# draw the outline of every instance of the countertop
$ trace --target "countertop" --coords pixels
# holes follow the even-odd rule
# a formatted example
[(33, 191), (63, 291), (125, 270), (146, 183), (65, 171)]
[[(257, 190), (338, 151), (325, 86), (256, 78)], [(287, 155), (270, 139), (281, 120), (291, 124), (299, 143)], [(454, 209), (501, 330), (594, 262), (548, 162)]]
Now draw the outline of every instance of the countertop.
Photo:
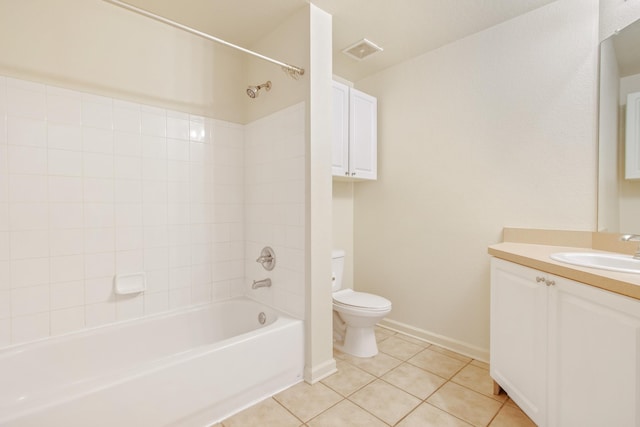
[(574, 247), (523, 243), (504, 242), (489, 246), (488, 253), (493, 256), (525, 266), (606, 290), (640, 300), (640, 274), (624, 273), (577, 266), (559, 262), (551, 259), (550, 254), (558, 252), (607, 252), (594, 249)]

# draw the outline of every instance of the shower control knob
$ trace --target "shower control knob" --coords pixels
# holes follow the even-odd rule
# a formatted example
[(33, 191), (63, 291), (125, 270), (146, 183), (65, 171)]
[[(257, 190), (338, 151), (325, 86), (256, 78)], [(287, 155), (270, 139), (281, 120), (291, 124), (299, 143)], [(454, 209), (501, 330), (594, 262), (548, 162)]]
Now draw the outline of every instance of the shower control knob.
[(357, 173), (353, 172), (352, 171), (351, 176), (355, 176), (356, 174)]

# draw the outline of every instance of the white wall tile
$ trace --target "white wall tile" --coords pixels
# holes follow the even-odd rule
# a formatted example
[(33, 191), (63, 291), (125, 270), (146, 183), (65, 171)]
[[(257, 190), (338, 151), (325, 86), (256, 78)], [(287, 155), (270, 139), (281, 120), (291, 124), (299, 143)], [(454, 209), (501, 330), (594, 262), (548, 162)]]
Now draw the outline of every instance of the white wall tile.
[(169, 292), (169, 308), (174, 309), (188, 306), (191, 302), (191, 287), (184, 287), (186, 288), (171, 289)]
[(0, 319), (0, 348), (11, 344), (11, 319)]
[(189, 162), (185, 161), (169, 160), (168, 163), (168, 174), (167, 178), (169, 182), (189, 182)]
[(62, 124), (47, 122), (47, 148), (54, 149), (80, 151), (82, 148), (82, 128), (77, 125)]
[(152, 292), (154, 293), (145, 292), (144, 301), (144, 310), (146, 315), (150, 315), (163, 312), (169, 310), (169, 305), (168, 300), (169, 298), (167, 290), (163, 292)]
[(11, 314), (11, 294), (10, 290), (0, 290), (0, 319), (10, 318)]
[(113, 129), (113, 109), (111, 100), (107, 100), (98, 103), (89, 101), (85, 98), (82, 102), (82, 124), (85, 126), (103, 129)]
[(115, 206), (115, 224), (116, 228), (125, 227), (142, 227), (142, 203), (117, 203)]
[(65, 256), (50, 257), (50, 279), (51, 283), (76, 281), (84, 279), (85, 275), (85, 270), (86, 258), (91, 255), (69, 255)]
[(123, 251), (137, 249), (144, 249), (143, 231), (142, 227), (127, 227), (121, 226), (116, 228), (116, 251)]
[(8, 150), (9, 172), (13, 174), (32, 174), (47, 175), (47, 150), (42, 148), (23, 146), (13, 146), (9, 145)]
[(117, 155), (114, 159), (114, 174), (116, 179), (140, 180), (142, 177), (142, 160), (140, 157), (122, 156)]
[(112, 251), (107, 253), (85, 254), (84, 259), (84, 264), (85, 278), (89, 279), (91, 278), (108, 277), (106, 276), (112, 277), (115, 273), (115, 255)]
[(136, 295), (117, 296), (116, 315), (118, 321), (128, 320), (138, 318), (144, 315), (144, 294), (140, 294)]
[(169, 253), (167, 247), (159, 247), (155, 248), (145, 248), (143, 255), (144, 269), (148, 271), (151, 270), (159, 270), (166, 269), (168, 265), (169, 259)]
[(98, 153), (113, 154), (114, 150), (113, 132), (111, 130), (82, 127), (82, 143), (83, 151), (86, 152)]
[(144, 271), (144, 251), (140, 249), (133, 250), (121, 251), (116, 252), (116, 270), (117, 274), (125, 274), (138, 273)]
[(53, 257), (71, 255), (79, 255), (84, 253), (84, 229), (78, 228), (74, 229), (68, 228), (66, 229), (50, 230), (50, 255)]
[(87, 327), (94, 327), (116, 322), (116, 305), (112, 303), (104, 302), (103, 303), (91, 304), (85, 306), (85, 323)]
[(83, 202), (83, 180), (79, 177), (48, 176), (48, 200), (51, 202)]
[(53, 93), (47, 87), (46, 103), (47, 101), (47, 121), (50, 123), (62, 123), (80, 126), (82, 122), (82, 110), (81, 97), (72, 91)]
[(81, 228), (84, 224), (84, 212), (82, 203), (48, 203), (49, 213), (49, 225), (52, 230), (58, 229)]
[(83, 197), (85, 202), (98, 203), (108, 203), (114, 201), (114, 183), (113, 179), (101, 178), (85, 178), (83, 181)]
[[(51, 284), (50, 292), (51, 304), (51, 310), (57, 310), (65, 308), (84, 306), (85, 296), (85, 285), (84, 281), (80, 280), (78, 281), (64, 282)], [(84, 316), (84, 309), (82, 309), (83, 314)]]
[(147, 248), (165, 247), (169, 245), (169, 232), (166, 226), (146, 226), (143, 228), (144, 238), (144, 247)]
[(9, 225), (10, 229), (15, 231), (20, 230), (42, 230), (48, 228), (48, 206), (44, 203), (13, 203), (10, 208), (9, 215)]
[(142, 134), (142, 156), (146, 158), (163, 159), (167, 159), (167, 141), (165, 137), (162, 137)]
[(109, 252), (115, 251), (115, 232), (114, 228), (88, 228), (84, 230), (84, 252), (88, 254), (92, 253)]
[(159, 109), (155, 109), (152, 113), (148, 107), (141, 108), (141, 133), (144, 135), (166, 137), (166, 113)]
[[(156, 270), (150, 270), (146, 269), (147, 285), (147, 294), (158, 292), (167, 292), (169, 288), (169, 273), (167, 268)], [(167, 300), (168, 304), (168, 294), (166, 294)]]
[(166, 203), (143, 203), (143, 223), (145, 227), (152, 227), (164, 225), (168, 224), (168, 208)]
[(48, 151), (48, 171), (49, 175), (53, 175), (72, 176), (77, 177), (82, 176), (83, 167), (82, 158), (82, 152), (77, 151), (50, 149)]
[(126, 180), (116, 179), (114, 184), (115, 186), (115, 201), (118, 203), (142, 203), (142, 180)]
[(0, 260), (4, 260), (5, 261), (10, 259), (10, 232), (4, 231), (0, 233)]
[(84, 221), (85, 227), (94, 228), (113, 227), (115, 223), (115, 217), (114, 206), (113, 204), (93, 203), (88, 203), (84, 205)]
[(17, 259), (10, 262), (11, 288), (39, 285), (48, 283), (50, 278), (49, 269), (49, 257), (45, 258)]
[(27, 117), (39, 119), (45, 119), (46, 113), (46, 102), (44, 85), (33, 85), (26, 87), (23, 81), (15, 85), (12, 79), (7, 81), (6, 96), (7, 94), (7, 113), (14, 116)]
[(13, 175), (9, 177), (9, 202), (40, 202), (47, 199), (47, 176), (37, 175)]
[(46, 285), (35, 286), (11, 289), (11, 310), (12, 316), (21, 316), (45, 312), (48, 312), (50, 307), (50, 288), (48, 284)]
[(98, 178), (113, 178), (114, 174), (114, 157), (112, 154), (96, 153), (83, 153), (83, 173), (85, 177)]
[(166, 135), (168, 138), (184, 140), (189, 140), (189, 123), (188, 116), (184, 115), (180, 118), (172, 117), (168, 114), (166, 125)]
[(140, 134), (140, 108), (138, 104), (131, 103), (127, 103), (123, 101), (114, 100), (113, 119), (114, 129), (121, 131), (130, 132)]
[(86, 279), (84, 282), (84, 288), (85, 302), (87, 305), (111, 301), (115, 301), (115, 295), (113, 291), (113, 277), (99, 277), (97, 278)]
[(85, 327), (85, 306), (77, 307), (56, 310), (51, 312), (51, 334), (53, 336), (76, 331)]
[(10, 261), (6, 260), (0, 260), (0, 290), (4, 290), (12, 288), (11, 287)]
[(11, 324), (12, 331), (11, 332), (11, 340), (13, 344), (35, 340), (49, 336), (50, 330), (50, 316), (49, 312), (30, 315), (13, 317)]
[(167, 163), (166, 159), (162, 159), (144, 158), (142, 162), (142, 178), (145, 180), (150, 180), (165, 181), (166, 183), (167, 177)]
[(7, 116), (7, 142), (12, 145), (29, 146), (44, 148), (46, 147), (46, 122), (43, 120), (37, 120), (28, 118)]
[(142, 140), (139, 132), (135, 133), (123, 131), (114, 131), (113, 138), (114, 154), (118, 155), (133, 156), (142, 156)]
[(10, 232), (11, 246), (11, 258), (13, 259), (40, 258), (49, 256), (49, 236), (47, 230), (25, 230), (21, 231), (14, 231)]
[(167, 158), (171, 160), (180, 161), (189, 161), (190, 149), (189, 142), (183, 140), (173, 139), (167, 139)]

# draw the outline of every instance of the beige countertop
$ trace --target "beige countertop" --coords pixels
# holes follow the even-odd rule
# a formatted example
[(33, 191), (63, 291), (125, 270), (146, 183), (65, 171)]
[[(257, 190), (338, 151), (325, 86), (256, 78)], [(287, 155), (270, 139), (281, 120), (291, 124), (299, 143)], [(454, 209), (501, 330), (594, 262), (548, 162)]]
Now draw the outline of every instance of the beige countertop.
[(640, 274), (624, 273), (577, 266), (559, 262), (551, 259), (550, 254), (557, 252), (606, 252), (588, 248), (525, 243), (504, 242), (489, 246), (488, 253), (493, 256), (552, 274), (636, 299), (640, 299)]

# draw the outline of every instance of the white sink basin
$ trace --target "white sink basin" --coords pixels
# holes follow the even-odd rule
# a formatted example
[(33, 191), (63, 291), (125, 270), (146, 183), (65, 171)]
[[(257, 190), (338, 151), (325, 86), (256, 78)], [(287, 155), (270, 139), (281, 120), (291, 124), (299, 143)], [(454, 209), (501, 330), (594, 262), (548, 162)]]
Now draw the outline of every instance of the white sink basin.
[(613, 271), (640, 274), (640, 260), (634, 259), (631, 255), (627, 255), (608, 253), (582, 252), (562, 252), (549, 255), (554, 260), (574, 265)]

